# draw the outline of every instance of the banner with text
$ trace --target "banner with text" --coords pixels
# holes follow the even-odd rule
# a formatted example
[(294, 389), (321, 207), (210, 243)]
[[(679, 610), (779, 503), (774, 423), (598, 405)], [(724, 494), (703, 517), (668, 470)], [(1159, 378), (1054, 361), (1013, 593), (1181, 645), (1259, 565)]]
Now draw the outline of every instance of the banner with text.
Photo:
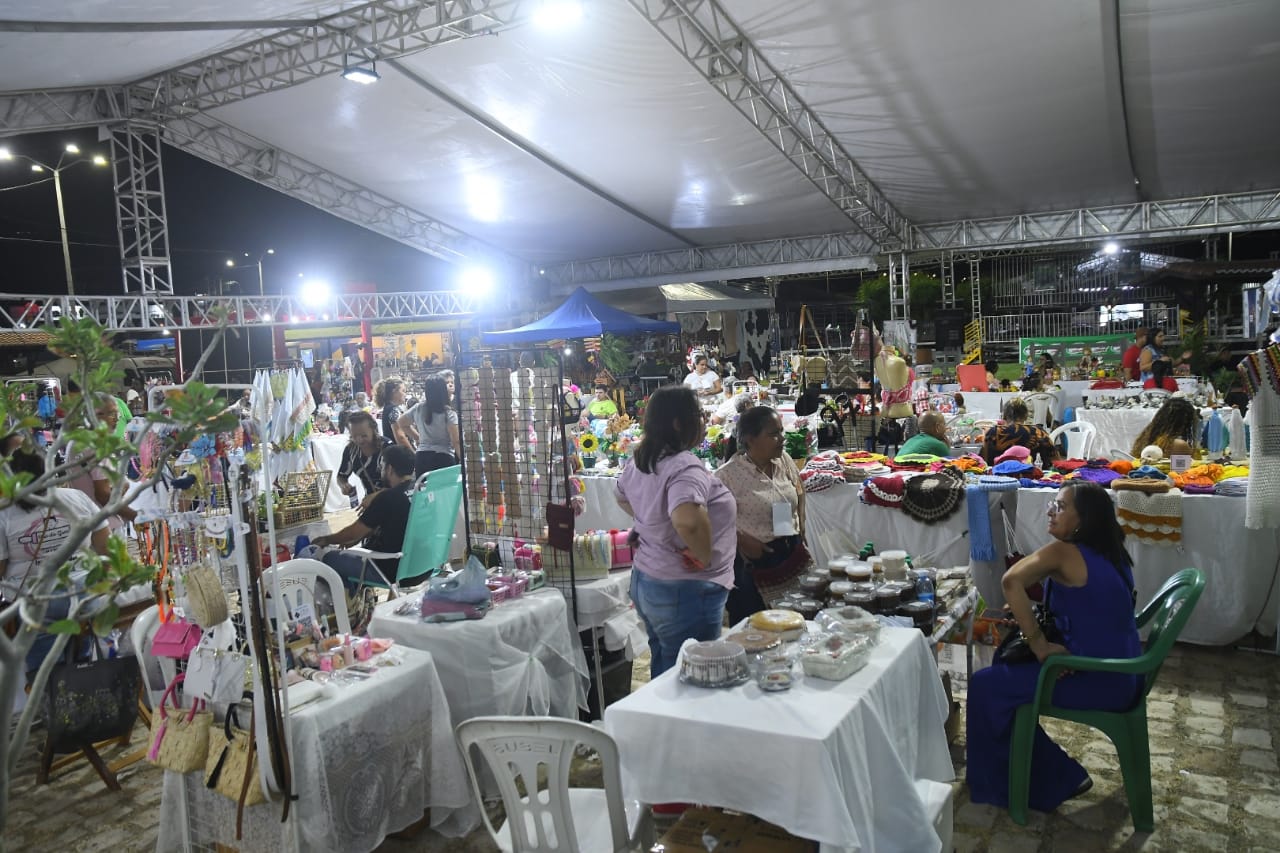
[(1024, 366), (1030, 358), (1038, 363), (1042, 353), (1048, 351), (1059, 367), (1077, 365), (1087, 349), (1104, 364), (1118, 364), (1132, 341), (1132, 335), (1093, 335), (1095, 336), (1019, 338), (1019, 360)]

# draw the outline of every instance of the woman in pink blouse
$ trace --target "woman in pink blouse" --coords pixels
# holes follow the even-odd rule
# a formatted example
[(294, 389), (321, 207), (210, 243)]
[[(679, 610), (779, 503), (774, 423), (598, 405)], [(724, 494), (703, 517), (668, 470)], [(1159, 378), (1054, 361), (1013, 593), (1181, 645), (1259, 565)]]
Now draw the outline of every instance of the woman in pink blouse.
[(737, 451), (714, 473), (728, 488), (737, 503), (737, 558), (734, 569), (734, 585), (727, 602), (730, 624), (734, 624), (753, 613), (768, 607), (772, 599), (780, 596), (794, 586), (811, 561), (804, 544), (804, 494), (795, 463), (783, 453), (784, 431), (779, 415), (770, 407), (760, 406), (748, 410), (740, 417), (735, 438)]
[(621, 508), (634, 517), (633, 533), (638, 537), (633, 559), (631, 598), (648, 631), (652, 674), (655, 678), (675, 665), (681, 644), (687, 639), (713, 640), (719, 637), (726, 598), (734, 580), (733, 563), (737, 543), (735, 501), (724, 486), (690, 450), (705, 438), (704, 416), (693, 389), (673, 385), (655, 390), (645, 409), (643, 436), (632, 461), (618, 478), (616, 497)]

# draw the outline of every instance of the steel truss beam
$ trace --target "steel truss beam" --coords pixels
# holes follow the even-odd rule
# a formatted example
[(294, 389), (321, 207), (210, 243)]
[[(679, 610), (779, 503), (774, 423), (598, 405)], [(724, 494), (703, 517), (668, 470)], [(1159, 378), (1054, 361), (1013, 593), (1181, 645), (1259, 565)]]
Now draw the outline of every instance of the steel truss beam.
[(173, 284), (170, 265), (168, 232), (164, 190), (160, 133), (156, 127), (127, 122), (112, 127), (111, 134), (113, 173), (124, 292), (142, 294), (173, 294)]
[(782, 75), (774, 68), (716, 0), (628, 0), (741, 114), (746, 118), (864, 233), (879, 243), (907, 241), (909, 223), (864, 172)]
[(788, 238), (708, 247), (697, 247), (585, 260), (545, 266), (542, 275), (556, 291), (567, 292), (578, 286), (590, 284), (597, 291), (658, 284), (799, 273), (819, 273), (838, 270), (875, 269), (874, 245), (865, 235), (850, 233)]
[(386, 196), (329, 172), (317, 165), (245, 133), (210, 116), (202, 114), (168, 121), (163, 128), (165, 141), (187, 152), (337, 216), (448, 261), (456, 262), (466, 259), (506, 267), (499, 272), (504, 281), (524, 283), (530, 271), (528, 265)]
[(458, 291), (440, 291), (415, 293), (349, 294), (335, 295), (325, 307), (317, 308), (292, 295), (208, 297), (137, 295), (115, 296), (64, 296), (0, 294), (0, 336), (9, 331), (26, 331), (56, 322), (61, 317), (93, 317), (109, 331), (209, 330), (219, 325), (219, 311), (226, 310), (233, 326), (291, 326), (361, 321), (395, 321), (449, 317), (467, 318), (489, 307), (483, 297)]
[(120, 120), (125, 117), (121, 106), (120, 87), (103, 87), (78, 89), (57, 89), (0, 93), (0, 138), (22, 134), (72, 129)]
[(890, 320), (910, 320), (910, 259), (906, 253), (889, 255), (889, 266)]
[(946, 252), (941, 255), (940, 261), (941, 295), (942, 308), (947, 309), (952, 309), (956, 308), (955, 272), (953, 252)]

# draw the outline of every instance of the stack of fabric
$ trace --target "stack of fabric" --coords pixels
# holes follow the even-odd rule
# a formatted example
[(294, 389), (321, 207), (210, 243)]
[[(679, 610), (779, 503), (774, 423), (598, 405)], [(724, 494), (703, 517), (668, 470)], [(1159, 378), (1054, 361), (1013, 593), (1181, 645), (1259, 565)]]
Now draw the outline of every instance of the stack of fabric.
[(1246, 476), (1236, 476), (1232, 477), (1228, 477), (1218, 481), (1215, 485), (1215, 493), (1219, 495), (1235, 497), (1247, 497), (1249, 478)]

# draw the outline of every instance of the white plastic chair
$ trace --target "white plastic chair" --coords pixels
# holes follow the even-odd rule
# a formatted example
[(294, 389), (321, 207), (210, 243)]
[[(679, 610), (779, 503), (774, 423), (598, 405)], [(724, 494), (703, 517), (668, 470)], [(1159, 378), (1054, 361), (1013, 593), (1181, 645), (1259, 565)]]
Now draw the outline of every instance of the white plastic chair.
[(1096, 427), (1091, 422), (1075, 421), (1056, 428), (1050, 434), (1051, 441), (1056, 445), (1060, 436), (1066, 436), (1066, 456), (1070, 458), (1087, 459), (1090, 452), (1097, 433)]
[[(480, 750), (500, 789), (507, 818), (502, 826), (496, 829), (483, 809), (482, 814), (487, 829), (503, 853), (537, 853), (550, 850), (559, 853), (600, 853), (633, 850), (639, 842), (646, 851), (653, 839), (649, 809), (634, 801), (623, 803), (617, 746), (610, 735), (591, 725), (561, 718), (492, 716), (472, 718), (457, 725), (456, 732), (477, 802), (484, 802), (471, 748)], [(568, 788), (569, 772), (576, 748), (580, 744), (595, 750), (600, 757), (604, 789)]]
[(153, 605), (137, 615), (130, 627), (130, 638), (134, 653), (141, 671), (142, 681), (149, 707), (153, 710), (158, 708), (166, 688), (176, 675), (176, 663), (173, 659), (156, 657), (151, 654), (152, 641), (159, 628), (159, 608)]
[(310, 604), (314, 613), (315, 587), (317, 577), (326, 582), (330, 590), (338, 632), (350, 633), (351, 629), (346, 602), (345, 589), (342, 579), (335, 570), (318, 560), (306, 558), (294, 558), (262, 572), (262, 582), (265, 595), (270, 598), (274, 590), (273, 574), (279, 573), (278, 582), (282, 596), (289, 596), (294, 607), (304, 602)]
[(1115, 460), (1123, 460), (1134, 461), (1135, 457), (1128, 452), (1115, 448), (1111, 448), (1108, 453), (1110, 459)]

